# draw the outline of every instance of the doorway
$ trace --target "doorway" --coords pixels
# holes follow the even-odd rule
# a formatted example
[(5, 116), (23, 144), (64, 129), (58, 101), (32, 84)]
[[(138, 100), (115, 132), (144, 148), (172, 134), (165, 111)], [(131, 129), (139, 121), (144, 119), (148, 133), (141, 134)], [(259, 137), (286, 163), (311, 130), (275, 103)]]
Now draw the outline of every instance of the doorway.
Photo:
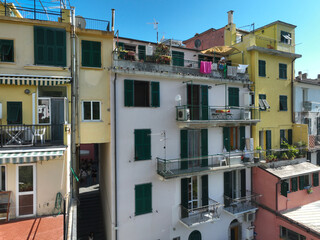
[(65, 105), (65, 99), (63, 98), (51, 98), (51, 109), (52, 113), (51, 122), (51, 130), (52, 142), (57, 143), (63, 144), (63, 128), (65, 121), (65, 115), (64, 117), (65, 111), (64, 107)]
[(229, 226), (230, 232), (230, 240), (239, 240), (240, 238), (240, 228), (241, 226), (239, 222), (236, 219), (234, 220), (230, 223), (230, 228)]
[(36, 213), (36, 168), (35, 164), (25, 164), (21, 165), (17, 165), (17, 191), (18, 189), (17, 197), (16, 206), (17, 211), (16, 213), (17, 217), (21, 217), (34, 216)]

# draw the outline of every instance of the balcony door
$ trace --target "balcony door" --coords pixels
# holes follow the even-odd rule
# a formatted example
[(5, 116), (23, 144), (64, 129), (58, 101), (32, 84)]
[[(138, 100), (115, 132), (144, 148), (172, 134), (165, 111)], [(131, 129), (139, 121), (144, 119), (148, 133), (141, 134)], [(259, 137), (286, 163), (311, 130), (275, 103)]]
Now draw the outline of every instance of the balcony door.
[(63, 143), (63, 128), (65, 121), (65, 99), (63, 98), (51, 98), (51, 107), (52, 111), (51, 124), (52, 124), (51, 131), (52, 141), (56, 143)]
[(188, 84), (187, 87), (187, 103), (188, 107), (190, 110), (190, 120), (208, 120), (208, 86), (206, 85), (200, 85)]
[(245, 197), (246, 195), (246, 174), (245, 169), (238, 171), (224, 172), (224, 193), (225, 199), (224, 203), (226, 207), (230, 206), (231, 201), (236, 198)]
[(17, 217), (25, 217), (34, 216), (36, 213), (36, 165), (34, 164), (20, 164), (22, 165), (17, 165), (17, 190), (18, 190), (16, 198), (16, 213)]

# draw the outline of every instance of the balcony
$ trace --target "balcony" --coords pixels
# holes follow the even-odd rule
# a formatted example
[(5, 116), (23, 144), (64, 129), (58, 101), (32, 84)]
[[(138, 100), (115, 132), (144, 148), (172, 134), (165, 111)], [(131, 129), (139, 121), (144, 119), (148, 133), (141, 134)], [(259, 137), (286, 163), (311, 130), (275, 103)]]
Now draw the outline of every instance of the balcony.
[(201, 127), (229, 126), (233, 126), (247, 124), (255, 124), (260, 122), (260, 113), (259, 108), (251, 107), (234, 107), (212, 106), (199, 106), (185, 105), (181, 106), (176, 106), (176, 119), (180, 128), (184, 127), (203, 128)]
[(260, 198), (262, 195), (251, 192), (247, 190), (245, 193), (241, 194), (239, 191), (237, 195), (234, 191), (234, 195), (240, 196), (243, 195), (243, 197), (229, 197), (225, 195), (224, 198), (225, 203), (224, 210), (229, 213), (233, 215), (234, 217), (238, 217), (241, 214), (248, 212), (254, 211), (258, 209), (258, 202)]
[(249, 76), (245, 73), (240, 73), (237, 66), (228, 66), (226, 77), (221, 71), (217, 70), (217, 64), (214, 62), (212, 72), (207, 74), (200, 73), (200, 62), (195, 60), (182, 59), (182, 63), (180, 66), (176, 66), (170, 56), (163, 56), (160, 60), (154, 55), (148, 56), (143, 60), (139, 60), (139, 56), (135, 51), (119, 52), (115, 51), (113, 55), (113, 71), (118, 73), (139, 74), (159, 75), (164, 76), (171, 77), (184, 78), (188, 80), (197, 80), (209, 79), (214, 80), (218, 83), (225, 82), (232, 82), (237, 83), (250, 84)]
[(4, 149), (7, 148), (14, 148), (39, 147), (58, 146), (64, 144), (64, 124), (57, 124), (55, 125), (0, 125), (0, 148)]
[(188, 158), (167, 159), (157, 158), (157, 174), (165, 179), (169, 179), (184, 176), (188, 176), (193, 175), (198, 173), (207, 172), (223, 171), (227, 170), (248, 167), (260, 166), (259, 160), (253, 160), (254, 152), (233, 151), (235, 152), (229, 152), (207, 156)]
[(199, 208), (188, 209), (180, 205), (181, 211), (181, 215), (180, 220), (183, 224), (189, 228), (189, 227), (193, 227), (200, 224), (210, 222), (216, 221), (220, 219), (221, 210), (223, 206), (223, 205), (209, 198), (209, 203), (207, 206), (197, 207)]

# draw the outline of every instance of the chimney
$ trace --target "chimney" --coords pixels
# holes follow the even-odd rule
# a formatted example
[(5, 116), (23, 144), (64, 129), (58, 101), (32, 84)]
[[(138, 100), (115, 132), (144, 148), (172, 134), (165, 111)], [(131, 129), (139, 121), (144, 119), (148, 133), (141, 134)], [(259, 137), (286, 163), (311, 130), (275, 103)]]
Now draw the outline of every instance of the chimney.
[(302, 79), (307, 79), (307, 73), (303, 73), (305, 74), (302, 74)]
[(302, 79), (302, 71), (300, 71), (298, 72), (299, 78), (301, 81)]
[(227, 12), (228, 14), (228, 22), (229, 26), (231, 24), (233, 24), (233, 12), (235, 11), (231, 10)]
[(111, 27), (111, 31), (114, 31), (115, 17), (115, 9), (112, 9), (112, 18)]

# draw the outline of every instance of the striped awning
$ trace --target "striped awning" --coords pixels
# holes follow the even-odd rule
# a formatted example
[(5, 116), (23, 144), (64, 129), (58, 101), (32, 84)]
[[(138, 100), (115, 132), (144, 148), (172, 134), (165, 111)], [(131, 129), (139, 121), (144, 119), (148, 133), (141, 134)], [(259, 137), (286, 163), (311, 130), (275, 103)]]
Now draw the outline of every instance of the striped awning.
[(53, 159), (64, 154), (64, 150), (59, 150), (55, 151), (35, 151), (25, 152), (5, 153), (0, 153), (0, 164), (13, 163), (13, 164), (28, 163), (36, 162), (40, 161)]
[(24, 75), (16, 75), (0, 74), (0, 84), (13, 85), (25, 85), (46, 86), (50, 86), (59, 85), (63, 84), (70, 83), (72, 78), (71, 77), (57, 76), (44, 76)]

